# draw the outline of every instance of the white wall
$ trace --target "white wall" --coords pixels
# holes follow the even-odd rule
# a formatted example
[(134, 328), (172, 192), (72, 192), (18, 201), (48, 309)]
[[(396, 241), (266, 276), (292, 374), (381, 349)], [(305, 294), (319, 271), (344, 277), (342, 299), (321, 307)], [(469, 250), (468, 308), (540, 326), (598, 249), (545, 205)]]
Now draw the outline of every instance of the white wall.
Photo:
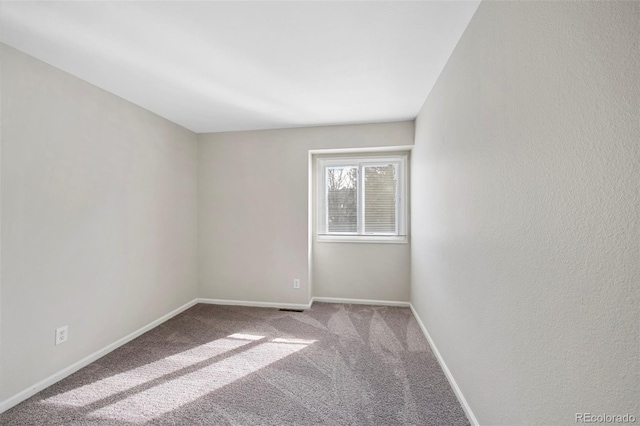
[(638, 186), (640, 179), (640, 53), (640, 2), (482, 2), (416, 120), (416, 145), (412, 153), (412, 301), (478, 420), (484, 425), (545, 424), (575, 424), (575, 412), (640, 415), (640, 336), (640, 204)]
[[(199, 250), (199, 274), (200, 296), (206, 298), (284, 303), (305, 304), (309, 302), (308, 261), (308, 156), (309, 150), (343, 148), (374, 147), (413, 144), (414, 122), (387, 123), (227, 133), (198, 134)], [(399, 271), (407, 278), (389, 284), (381, 275), (350, 295), (359, 298), (372, 298), (369, 289), (397, 300), (402, 295), (408, 296), (409, 253), (407, 244), (378, 249), (355, 244), (321, 243), (325, 250), (314, 258), (314, 276), (323, 277), (323, 271), (341, 263), (347, 257), (364, 268), (371, 264), (378, 265), (382, 257), (395, 250), (392, 260), (382, 260), (389, 271)], [(352, 268), (351, 279), (361, 280), (362, 269)], [(397, 293), (375, 291), (382, 286), (398, 288)], [(301, 290), (293, 290), (293, 278), (301, 278)], [(334, 293), (317, 294), (327, 297), (342, 296)], [(322, 283), (313, 283), (321, 288)]]
[(397, 302), (408, 302), (410, 294), (410, 243), (392, 244), (340, 243), (328, 242), (314, 242), (314, 280), (313, 295), (317, 297), (357, 299)]
[[(3, 267), (2, 274), (0, 402), (197, 297), (196, 134), (7, 46), (2, 48), (2, 243)], [(54, 347), (54, 329), (63, 325), (69, 325), (69, 342)]]
[[(3, 50), (1, 42), (0, 44), (0, 375), (2, 371), (2, 320), (3, 316), (2, 315), (2, 251), (1, 247), (2, 235), (2, 195), (2, 145), (2, 73)], [(2, 13), (2, 5), (0, 2), (0, 13)]]

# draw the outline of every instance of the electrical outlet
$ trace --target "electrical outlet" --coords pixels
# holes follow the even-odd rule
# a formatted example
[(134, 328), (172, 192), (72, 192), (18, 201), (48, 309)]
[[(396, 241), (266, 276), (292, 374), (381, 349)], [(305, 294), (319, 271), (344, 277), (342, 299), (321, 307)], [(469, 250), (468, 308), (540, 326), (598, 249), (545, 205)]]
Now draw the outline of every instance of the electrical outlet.
[(299, 289), (300, 287), (300, 279), (297, 279), (297, 278), (293, 280), (293, 285), (294, 289)]
[(67, 341), (68, 339), (68, 326), (64, 326), (57, 329), (56, 328), (55, 337), (55, 345), (58, 345), (63, 343)]

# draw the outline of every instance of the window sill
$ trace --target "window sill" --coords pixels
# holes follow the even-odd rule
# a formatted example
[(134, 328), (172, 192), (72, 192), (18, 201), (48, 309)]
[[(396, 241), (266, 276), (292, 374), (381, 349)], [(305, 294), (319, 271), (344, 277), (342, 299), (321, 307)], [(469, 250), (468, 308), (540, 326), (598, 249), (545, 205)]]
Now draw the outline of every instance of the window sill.
[(384, 244), (388, 243), (395, 244), (404, 244), (408, 243), (408, 236), (391, 236), (357, 235), (316, 235), (316, 241), (324, 243), (326, 242), (337, 243), (365, 243)]

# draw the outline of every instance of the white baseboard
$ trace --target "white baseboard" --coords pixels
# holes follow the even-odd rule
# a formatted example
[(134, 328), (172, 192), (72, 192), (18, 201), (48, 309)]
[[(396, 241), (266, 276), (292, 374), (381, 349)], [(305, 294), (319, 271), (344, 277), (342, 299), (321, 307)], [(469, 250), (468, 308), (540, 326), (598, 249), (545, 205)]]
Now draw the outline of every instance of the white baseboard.
[(304, 310), (310, 309), (314, 302), (349, 304), (356, 304), (380, 306), (410, 307), (410, 302), (389, 301), (379, 300), (357, 299), (322, 297), (313, 297), (308, 304), (300, 304), (267, 302), (251, 301), (201, 298), (197, 299), (197, 303), (220, 305), (255, 307)]
[(324, 297), (313, 297), (312, 302), (336, 303), (347, 304), (358, 304), (380, 306), (410, 307), (410, 302), (391, 301), (379, 300), (357, 299), (340, 298)]
[(121, 346), (129, 342), (173, 317), (193, 306), (197, 303), (197, 299), (195, 299), (157, 319), (137, 330), (111, 344), (95, 352), (67, 367), (37, 383), (5, 400), (0, 403), (0, 413), (5, 411), (24, 401), (44, 389), (65, 378), (91, 363), (111, 352)]
[(248, 307), (260, 307), (269, 308), (286, 309), (305, 310), (310, 308), (313, 302), (313, 300), (306, 304), (281, 303), (269, 302), (247, 301), (234, 300), (218, 299), (214, 299), (200, 298), (196, 300), (198, 303), (220, 305), (245, 306)]
[(426, 328), (412, 304), (409, 304), (411, 310), (415, 318), (428, 341), (430, 346), (449, 382), (468, 419), (473, 426), (479, 426), (479, 422), (475, 416), (447, 366)]

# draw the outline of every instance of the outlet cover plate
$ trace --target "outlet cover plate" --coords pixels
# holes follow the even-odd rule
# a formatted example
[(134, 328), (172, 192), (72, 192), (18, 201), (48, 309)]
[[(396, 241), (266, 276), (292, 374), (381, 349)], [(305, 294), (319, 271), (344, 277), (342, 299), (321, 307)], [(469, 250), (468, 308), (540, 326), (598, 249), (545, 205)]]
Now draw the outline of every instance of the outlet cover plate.
[(58, 345), (63, 343), (67, 341), (68, 339), (68, 326), (64, 326), (56, 329), (55, 338), (55, 344)]

